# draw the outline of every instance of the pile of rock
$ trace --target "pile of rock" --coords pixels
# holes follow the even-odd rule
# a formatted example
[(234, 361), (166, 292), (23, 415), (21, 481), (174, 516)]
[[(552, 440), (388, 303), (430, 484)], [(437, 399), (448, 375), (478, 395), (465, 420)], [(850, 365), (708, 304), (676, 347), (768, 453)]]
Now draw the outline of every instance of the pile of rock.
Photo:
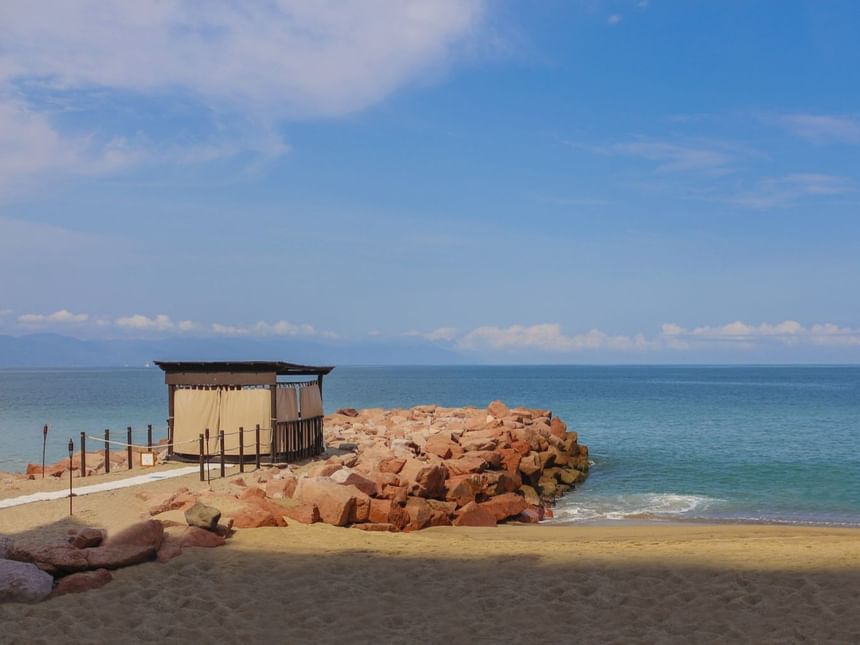
[(334, 457), (311, 469), (310, 476), (298, 480), (294, 498), (305, 507), (305, 515), (313, 516), (314, 506), (322, 521), (339, 526), (348, 524), (367, 530), (413, 530), (442, 525), (492, 526), (501, 521), (537, 522), (550, 515), (554, 500), (586, 478), (588, 470), (588, 451), (563, 421), (547, 410), (508, 407), (497, 400), (484, 409), (418, 406), (408, 410), (341, 410), (325, 419), (326, 443), (331, 448), (352, 452)]
[(137, 523), (108, 538), (105, 530), (92, 528), (72, 529), (66, 542), (43, 544), (15, 544), (8, 538), (0, 536), (0, 602), (36, 602), (49, 596), (80, 592), (101, 587), (112, 580), (112, 570), (154, 560), (163, 562), (180, 555), (185, 547), (215, 547), (223, 545), (231, 529), (218, 524), (220, 512), (198, 504), (187, 512), (187, 526), (152, 519)]

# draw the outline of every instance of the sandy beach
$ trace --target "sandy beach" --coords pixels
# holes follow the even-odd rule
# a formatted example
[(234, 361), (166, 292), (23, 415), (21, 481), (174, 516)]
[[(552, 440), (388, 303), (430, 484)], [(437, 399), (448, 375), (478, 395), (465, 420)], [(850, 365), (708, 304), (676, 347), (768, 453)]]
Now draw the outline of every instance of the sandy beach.
[[(429, 643), (504, 642), (857, 642), (860, 638), (860, 530), (787, 526), (676, 524), (622, 524), (605, 526), (501, 526), (494, 528), (437, 527), (414, 533), (373, 533), (318, 524), (309, 527), (292, 521), (289, 527), (240, 530), (220, 549), (191, 549), (167, 564), (149, 563), (116, 571), (114, 581), (98, 590), (54, 598), (37, 605), (0, 605), (3, 643), (188, 642), (425, 642)], [(76, 515), (69, 519), (67, 500), (48, 501), (0, 510), (0, 532), (18, 541), (60, 539), (70, 527), (102, 526), (115, 531), (146, 515), (146, 504), (136, 496), (138, 489), (128, 488), (76, 498)], [(190, 476), (146, 486), (148, 491), (205, 486)], [(231, 486), (229, 479), (211, 483), (214, 488)]]

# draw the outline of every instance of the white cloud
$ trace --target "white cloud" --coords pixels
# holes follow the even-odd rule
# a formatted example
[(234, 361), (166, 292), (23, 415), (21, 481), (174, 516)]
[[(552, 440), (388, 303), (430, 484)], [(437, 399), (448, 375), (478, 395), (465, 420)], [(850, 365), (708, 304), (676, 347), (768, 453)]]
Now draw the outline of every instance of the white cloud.
[(622, 21), (623, 17), (619, 14), (614, 14), (609, 16), (608, 20), (608, 24), (612, 26), (614, 26), (618, 24)]
[(62, 309), (49, 314), (24, 314), (18, 317), (18, 322), (24, 325), (39, 325), (55, 323), (66, 324), (77, 324), (85, 322), (89, 319), (89, 315), (83, 313), (75, 314), (66, 309)]
[(677, 173), (698, 172), (714, 175), (723, 175), (733, 171), (731, 165), (738, 156), (749, 152), (736, 145), (724, 142), (705, 140), (673, 141), (638, 138), (632, 141), (613, 143), (595, 146), (572, 142), (573, 147), (585, 149), (597, 154), (607, 156), (621, 156), (638, 158), (656, 162), (655, 170), (659, 173)]
[(844, 177), (823, 174), (807, 173), (800, 173), (776, 177), (766, 178), (759, 181), (753, 190), (730, 198), (728, 201), (736, 205), (760, 209), (766, 209), (791, 206), (806, 198), (814, 197), (823, 198), (839, 196), (856, 192), (857, 188), (852, 181)]
[(488, 349), (497, 350), (518, 350), (527, 349), (556, 352), (571, 352), (600, 349), (631, 350), (649, 349), (650, 343), (640, 334), (634, 336), (610, 335), (602, 331), (594, 329), (587, 332), (571, 336), (564, 333), (559, 324), (546, 323), (533, 325), (514, 325), (504, 328), (493, 326), (482, 326), (464, 335), (459, 341), (458, 346), (463, 349), (472, 350)]
[[(284, 119), (345, 115), (371, 106), (410, 82), (431, 76), (450, 65), (474, 39), (484, 11), (481, 0), (400, 0), (348, 0), (339, 2), (288, 0), (259, 3), (236, 3), (229, 0), (213, 0), (204, 4), (174, 0), (132, 3), (121, 0), (47, 0), (35, 4), (27, 0), (4, 0), (0, 10), (0, 191), (46, 173), (101, 175), (115, 172), (142, 160), (196, 163), (249, 150), (267, 156), (281, 155), (287, 149), (275, 126)], [(171, 104), (197, 105), (200, 123), (207, 121), (218, 134), (178, 146), (148, 140), (159, 128), (138, 132), (134, 142), (97, 131), (73, 132), (59, 126), (59, 112), (82, 113), (96, 105), (109, 110), (110, 100), (142, 96), (157, 98), (167, 114)]]
[(798, 136), (811, 142), (822, 144), (831, 143), (854, 144), (860, 144), (860, 119), (853, 117), (838, 115), (790, 114), (776, 117), (776, 123)]
[(118, 318), (115, 322), (117, 326), (124, 329), (144, 331), (168, 331), (176, 328), (175, 323), (166, 314), (160, 314), (152, 318), (139, 314), (135, 314), (130, 316)]
[(773, 342), (788, 345), (808, 344), (837, 346), (842, 345), (860, 345), (860, 329), (839, 326), (831, 323), (819, 323), (806, 326), (794, 320), (787, 320), (779, 323), (761, 323), (757, 325), (738, 321), (716, 326), (708, 325), (687, 329), (673, 323), (663, 325), (663, 335), (673, 339), (682, 339), (690, 343), (721, 343), (738, 344), (750, 347), (764, 343)]
[(311, 336), (320, 335), (333, 338), (332, 332), (318, 332), (311, 324), (298, 324), (283, 320), (272, 322), (261, 321), (251, 324), (232, 324), (212, 323), (210, 330), (216, 335), (239, 336)]
[(54, 126), (46, 115), (35, 112), (20, 102), (4, 100), (0, 93), (0, 196), (30, 187), (28, 183), (41, 173), (57, 172), (81, 176), (91, 176), (105, 174), (127, 167), (135, 160), (137, 153), (131, 152), (120, 138), (100, 142), (89, 136), (62, 135)]

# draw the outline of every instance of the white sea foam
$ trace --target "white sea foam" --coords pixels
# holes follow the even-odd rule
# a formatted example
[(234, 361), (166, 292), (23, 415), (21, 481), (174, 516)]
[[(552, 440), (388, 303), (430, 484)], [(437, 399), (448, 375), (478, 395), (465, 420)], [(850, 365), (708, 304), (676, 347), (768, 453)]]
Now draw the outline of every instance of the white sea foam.
[(580, 496), (572, 495), (562, 500), (554, 510), (555, 522), (574, 522), (608, 520), (653, 519), (679, 519), (683, 517), (693, 517), (722, 500), (703, 496), (666, 493), (640, 493), (636, 494), (603, 496)]

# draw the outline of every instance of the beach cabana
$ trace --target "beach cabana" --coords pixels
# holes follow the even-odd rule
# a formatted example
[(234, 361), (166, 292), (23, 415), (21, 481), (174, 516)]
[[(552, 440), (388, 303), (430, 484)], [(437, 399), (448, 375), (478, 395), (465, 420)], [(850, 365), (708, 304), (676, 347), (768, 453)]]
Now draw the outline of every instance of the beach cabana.
[[(323, 450), (323, 379), (334, 367), (302, 365), (284, 362), (247, 361), (243, 362), (184, 362), (154, 361), (165, 372), (165, 382), (168, 388), (168, 431), (171, 456), (198, 458), (200, 453), (199, 436), (208, 432), (209, 440), (203, 449), (210, 455), (220, 453), (219, 432), (225, 435), (225, 454), (235, 459), (242, 453), (250, 459), (255, 455), (257, 426), (260, 433), (260, 452), (275, 461), (290, 461), (320, 454)], [(241, 450), (239, 429), (243, 429)]]

